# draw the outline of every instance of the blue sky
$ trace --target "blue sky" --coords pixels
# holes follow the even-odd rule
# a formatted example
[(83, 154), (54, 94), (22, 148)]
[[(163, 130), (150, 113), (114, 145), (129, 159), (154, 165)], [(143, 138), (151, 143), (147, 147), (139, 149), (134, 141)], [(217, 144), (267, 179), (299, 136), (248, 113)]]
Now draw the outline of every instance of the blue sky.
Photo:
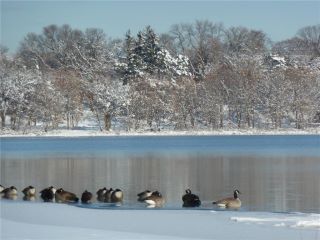
[(318, 24), (320, 23), (320, 1), (222, 1), (156, 1), (154, 0), (148, 1), (50, 1), (46, 0), (42, 1), (5, 1), (1, 0), (1, 43), (9, 48), (11, 52), (15, 51), (18, 47), (19, 43), (28, 32), (33, 32), (40, 33), (43, 27), (52, 24), (62, 25), (63, 24), (68, 24), (75, 28), (84, 29), (90, 27), (102, 28), (109, 37), (122, 37), (129, 28), (134, 33), (150, 24), (159, 33), (169, 31), (172, 24), (186, 22), (192, 22), (197, 19), (202, 20), (209, 20), (215, 22), (222, 22), (226, 27), (233, 26), (242, 26), (265, 31), (273, 41), (283, 40), (292, 37), (298, 29), (304, 26)]

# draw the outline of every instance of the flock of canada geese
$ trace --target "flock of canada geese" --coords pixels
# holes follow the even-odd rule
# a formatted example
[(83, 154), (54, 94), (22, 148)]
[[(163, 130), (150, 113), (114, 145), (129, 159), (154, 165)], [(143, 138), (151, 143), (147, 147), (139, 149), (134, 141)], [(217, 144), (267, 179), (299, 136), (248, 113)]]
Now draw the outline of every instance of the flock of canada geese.
[[(79, 201), (79, 198), (73, 193), (66, 191), (62, 188), (56, 189), (52, 186), (39, 191), (40, 197), (46, 202), (52, 202), (54, 201), (60, 203), (75, 203)], [(121, 189), (108, 189), (105, 187), (97, 190), (97, 199), (99, 202), (114, 203), (122, 203), (124, 195)], [(144, 202), (151, 207), (162, 207), (165, 203), (165, 199), (159, 191), (152, 191), (146, 190), (136, 195), (139, 202)], [(234, 190), (233, 197), (226, 198), (212, 202), (220, 207), (225, 208), (241, 208), (241, 202), (239, 198), (240, 190)], [(190, 189), (187, 189), (182, 197), (183, 207), (199, 207), (201, 204), (200, 197), (192, 193)], [(0, 185), (0, 191), (1, 197), (13, 200), (17, 198), (18, 192), (17, 188), (13, 186), (6, 188)], [(23, 200), (31, 201), (36, 199), (36, 189), (32, 186), (28, 186), (22, 190), (24, 195)], [(82, 194), (81, 198), (81, 202), (84, 204), (92, 203), (93, 195), (92, 193), (85, 190)]]

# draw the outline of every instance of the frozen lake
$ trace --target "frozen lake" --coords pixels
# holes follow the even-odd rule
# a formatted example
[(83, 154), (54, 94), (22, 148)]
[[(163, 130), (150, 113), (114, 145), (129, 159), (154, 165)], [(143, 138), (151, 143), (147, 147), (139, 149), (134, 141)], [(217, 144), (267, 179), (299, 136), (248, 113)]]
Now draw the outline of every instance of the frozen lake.
[[(295, 212), (305, 212), (320, 213), (320, 136), (178, 136), (163, 137), (92, 137), (70, 138), (43, 137), (1, 138), (1, 184), (6, 186), (13, 185), (20, 189), (28, 185), (32, 185), (39, 189), (52, 185), (80, 194), (86, 189), (93, 192), (102, 187), (121, 188), (125, 194), (125, 200), (123, 208), (128, 209), (144, 208), (144, 204), (136, 203), (136, 194), (141, 191), (147, 189), (153, 190), (157, 189), (166, 197), (167, 203), (164, 208), (173, 209), (182, 209), (181, 197), (186, 188), (190, 188), (199, 195), (203, 203), (202, 209), (213, 208), (212, 201), (232, 194), (233, 189), (237, 188), (243, 193), (240, 197), (243, 203), (242, 211)], [(108, 208), (106, 204), (95, 204), (91, 207), (98, 208)]]

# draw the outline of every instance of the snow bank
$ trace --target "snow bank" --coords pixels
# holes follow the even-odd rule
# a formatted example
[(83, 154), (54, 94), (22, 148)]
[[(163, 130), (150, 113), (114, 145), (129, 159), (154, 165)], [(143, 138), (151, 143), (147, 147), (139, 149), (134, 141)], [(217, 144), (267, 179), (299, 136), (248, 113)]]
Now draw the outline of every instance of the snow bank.
[(270, 217), (265, 217), (267, 216), (261, 217), (231, 217), (230, 219), (237, 222), (248, 223), (263, 224), (272, 225), (278, 227), (286, 227), (284, 226), (295, 228), (302, 228), (319, 229), (320, 231), (320, 214), (295, 214), (287, 215), (283, 216), (278, 214), (272, 214), (276, 216)]
[(232, 135), (320, 135), (320, 128), (309, 128), (305, 130), (291, 129), (265, 130), (257, 129), (240, 129), (226, 130), (204, 131), (201, 130), (197, 131), (162, 131), (158, 132), (144, 131), (131, 132), (121, 131), (118, 132), (114, 131), (109, 132), (96, 130), (65, 130), (67, 129), (54, 130), (47, 132), (40, 131), (26, 132), (13, 131), (8, 129), (0, 131), (0, 137), (28, 137), (32, 136), (53, 137), (77, 137), (100, 136), (209, 136)]
[[(247, 240), (256, 239), (267, 240), (288, 239), (292, 240), (311, 239), (319, 239), (319, 225), (304, 227), (297, 226), (303, 222), (316, 221), (316, 218), (320, 219), (320, 214), (290, 214), (262, 213), (235, 211), (186, 210), (140, 210), (102, 209), (80, 208), (75, 206), (62, 204), (32, 202), (25, 202), (2, 200), (0, 204), (1, 212), (1, 239), (107, 239), (162, 239), (166, 240), (177, 239), (221, 239), (228, 240), (234, 239)], [(273, 223), (288, 222), (289, 218), (291, 224), (296, 224), (297, 228), (284, 225), (276, 228)], [(250, 224), (254, 222), (263, 222), (263, 218), (272, 224)]]
[(299, 221), (294, 225), (291, 227), (299, 227), (314, 228), (318, 228), (320, 231), (320, 218), (319, 218), (315, 220), (301, 221)]

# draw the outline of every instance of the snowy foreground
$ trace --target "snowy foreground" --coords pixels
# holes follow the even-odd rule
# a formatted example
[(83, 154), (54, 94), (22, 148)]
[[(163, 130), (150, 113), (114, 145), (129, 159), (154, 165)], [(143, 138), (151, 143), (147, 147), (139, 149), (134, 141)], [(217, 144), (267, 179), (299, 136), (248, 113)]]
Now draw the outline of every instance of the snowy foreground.
[(320, 135), (320, 127), (316, 128), (309, 128), (305, 130), (289, 129), (268, 130), (254, 129), (234, 129), (226, 130), (204, 131), (200, 130), (196, 131), (159, 131), (161, 132), (143, 131), (130, 132), (122, 131), (110, 131), (110, 132), (95, 130), (66, 130), (64, 129), (54, 130), (46, 132), (37, 130), (30, 132), (14, 131), (6, 129), (0, 131), (0, 137), (31, 137), (35, 136), (52, 137), (79, 137), (102, 136), (190, 136), (208, 136), (231, 135)]
[(248, 240), (252, 239), (267, 240), (274, 239), (307, 240), (320, 239), (320, 214), (286, 213), (273, 213), (230, 211), (192, 210), (120, 210), (79, 208), (75, 206), (49, 203), (14, 202), (4, 200), (0, 201), (1, 210), (1, 239), (117, 239), (214, 239), (239, 239)]

